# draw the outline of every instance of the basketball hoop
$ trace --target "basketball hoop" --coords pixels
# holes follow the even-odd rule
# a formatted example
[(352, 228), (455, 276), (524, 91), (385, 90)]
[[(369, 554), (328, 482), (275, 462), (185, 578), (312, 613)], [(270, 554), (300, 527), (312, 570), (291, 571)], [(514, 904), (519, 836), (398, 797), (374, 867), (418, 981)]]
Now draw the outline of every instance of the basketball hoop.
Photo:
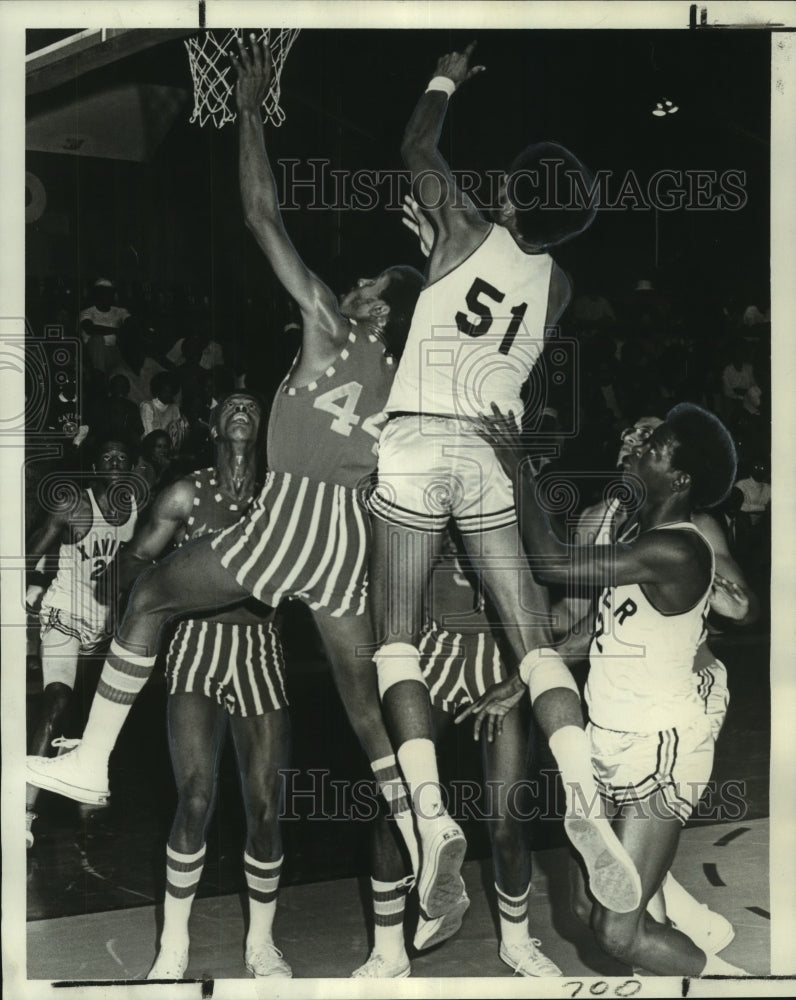
[[(235, 75), (228, 53), (237, 46), (236, 38), (242, 37), (242, 29), (234, 29), (222, 33), (208, 31), (185, 41), (194, 87), (194, 109), (190, 120), (203, 126), (209, 121), (219, 128), (237, 118), (233, 97)], [(284, 121), (285, 116), (280, 106), (280, 78), (285, 59), (300, 29), (266, 29), (256, 32), (256, 44), (266, 42), (272, 52), (273, 74), (269, 90), (263, 102), (263, 121), (278, 126)]]

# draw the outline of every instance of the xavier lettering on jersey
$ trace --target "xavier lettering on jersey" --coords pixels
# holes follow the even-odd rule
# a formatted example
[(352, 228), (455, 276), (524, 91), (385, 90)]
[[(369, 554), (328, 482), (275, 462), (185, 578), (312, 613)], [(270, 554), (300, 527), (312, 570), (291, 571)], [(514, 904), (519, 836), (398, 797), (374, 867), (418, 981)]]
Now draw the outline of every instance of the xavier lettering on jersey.
[(91, 552), (87, 552), (85, 545), (82, 543), (77, 543), (77, 548), (81, 555), (82, 560), (97, 559), (104, 559), (107, 563), (114, 556), (118, 548), (118, 542), (116, 538), (112, 537), (104, 537), (106, 538), (93, 540)]
[(596, 626), (593, 640), (599, 653), (603, 653), (603, 647), (600, 639), (605, 633), (605, 618), (608, 617), (615, 622), (617, 626), (623, 625), (626, 619), (635, 615), (638, 610), (637, 604), (630, 598), (626, 598), (617, 608), (613, 609), (611, 601), (612, 591), (608, 590), (603, 593), (596, 621)]

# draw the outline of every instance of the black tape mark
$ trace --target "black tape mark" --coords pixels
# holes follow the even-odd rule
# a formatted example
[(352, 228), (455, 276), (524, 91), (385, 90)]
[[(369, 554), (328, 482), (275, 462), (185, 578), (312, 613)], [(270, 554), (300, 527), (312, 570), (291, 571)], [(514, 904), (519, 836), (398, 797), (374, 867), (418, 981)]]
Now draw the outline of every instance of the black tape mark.
[(724, 835), (714, 842), (714, 846), (724, 847), (738, 837), (749, 831), (751, 829), (746, 827), (741, 827)]
[(214, 987), (214, 980), (210, 979), (202, 981), (202, 988), (201, 992), (202, 1000), (209, 1000), (213, 997)]
[(198, 8), (199, 24), (199, 29), (204, 29), (206, 25), (206, 7), (205, 0), (199, 0)]
[(711, 862), (712, 863), (703, 863), (703, 872), (710, 883), (715, 886), (726, 886), (726, 884), (719, 875), (716, 864)]
[(681, 997), (687, 997), (689, 993), (690, 987), (690, 979), (686, 977), (682, 978), (681, 993)]
[(749, 906), (745, 908), (751, 912), (764, 918), (765, 919), (769, 920), (771, 919), (769, 911), (757, 906)]

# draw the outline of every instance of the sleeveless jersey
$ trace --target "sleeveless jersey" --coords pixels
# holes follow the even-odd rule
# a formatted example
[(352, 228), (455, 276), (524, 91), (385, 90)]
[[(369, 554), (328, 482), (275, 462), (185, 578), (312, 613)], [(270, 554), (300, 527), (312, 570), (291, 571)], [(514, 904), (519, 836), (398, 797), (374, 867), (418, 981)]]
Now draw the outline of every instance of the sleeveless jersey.
[(253, 499), (253, 495), (241, 500), (234, 500), (224, 495), (219, 488), (217, 470), (213, 467), (192, 472), (195, 489), (192, 512), (186, 523), (183, 536), (179, 540), (179, 546), (190, 539), (217, 532), (234, 524), (248, 511)]
[[(667, 614), (656, 609), (646, 596), (641, 585), (635, 584), (605, 588), (599, 600), (596, 627), (589, 651), (590, 666), (586, 695), (591, 721), (601, 728), (625, 732), (655, 732), (687, 724), (704, 715), (705, 709), (698, 688), (698, 676), (693, 673), (694, 656), (703, 636), (714, 572), (713, 552), (711, 548), (711, 568), (709, 584), (704, 594), (691, 609), (681, 613)], [(658, 527), (650, 530), (694, 530), (709, 548), (709, 544), (690, 521)]]
[(373, 473), (376, 466), (376, 445), (385, 417), (384, 409), (395, 372), (395, 360), (375, 335), (352, 329), (347, 342), (332, 365), (316, 380), (304, 386), (289, 386), (290, 372), (277, 391), (269, 418), (267, 450), (269, 470), (354, 489)]
[(107, 571), (117, 554), (120, 545), (129, 541), (133, 536), (137, 519), (135, 500), (131, 497), (132, 509), (126, 522), (121, 525), (110, 524), (103, 515), (90, 487), (86, 491), (91, 507), (91, 522), (83, 538), (78, 542), (60, 544), (57, 573), (43, 600), (43, 605), (64, 610), (98, 630), (105, 628), (109, 616), (112, 585), (106, 578)]
[(491, 404), (496, 402), (503, 412), (522, 413), (521, 389), (543, 348), (552, 264), (549, 254), (524, 254), (505, 227), (494, 225), (478, 248), (452, 271), (423, 289), (417, 303), (407, 341), (387, 405), (388, 412), (410, 412), (474, 418), (484, 414), (491, 415)]

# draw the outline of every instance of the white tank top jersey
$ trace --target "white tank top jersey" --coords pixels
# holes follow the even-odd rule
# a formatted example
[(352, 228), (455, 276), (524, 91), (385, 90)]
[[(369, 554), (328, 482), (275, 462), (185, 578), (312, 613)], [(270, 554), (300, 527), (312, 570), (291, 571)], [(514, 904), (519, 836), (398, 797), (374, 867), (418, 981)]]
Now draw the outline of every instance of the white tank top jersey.
[(520, 390), (543, 349), (552, 263), (550, 255), (524, 253), (506, 229), (494, 224), (481, 244), (455, 269), (423, 289), (417, 302), (407, 341), (386, 407), (387, 412), (421, 413), (470, 418), (492, 414), (491, 403), (496, 403), (504, 413), (511, 408), (518, 416), (522, 409)]
[(59, 551), (57, 575), (43, 598), (43, 604), (66, 611), (98, 629), (104, 628), (109, 615), (108, 595), (104, 593), (102, 581), (121, 544), (129, 541), (133, 536), (137, 519), (136, 501), (131, 497), (132, 507), (129, 517), (123, 525), (114, 525), (105, 520), (91, 489), (87, 488), (87, 493), (91, 504), (92, 516), (91, 525), (82, 539), (75, 544), (63, 543)]
[(645, 595), (643, 585), (636, 584), (606, 588), (599, 599), (595, 633), (589, 651), (590, 667), (585, 693), (591, 721), (600, 727), (621, 732), (650, 733), (686, 725), (704, 715), (704, 704), (698, 694), (698, 676), (692, 672), (694, 656), (704, 634), (715, 565), (712, 548), (690, 521), (657, 527), (651, 530), (683, 529), (696, 531), (711, 551), (710, 581), (705, 593), (689, 611), (667, 614), (656, 609)]

